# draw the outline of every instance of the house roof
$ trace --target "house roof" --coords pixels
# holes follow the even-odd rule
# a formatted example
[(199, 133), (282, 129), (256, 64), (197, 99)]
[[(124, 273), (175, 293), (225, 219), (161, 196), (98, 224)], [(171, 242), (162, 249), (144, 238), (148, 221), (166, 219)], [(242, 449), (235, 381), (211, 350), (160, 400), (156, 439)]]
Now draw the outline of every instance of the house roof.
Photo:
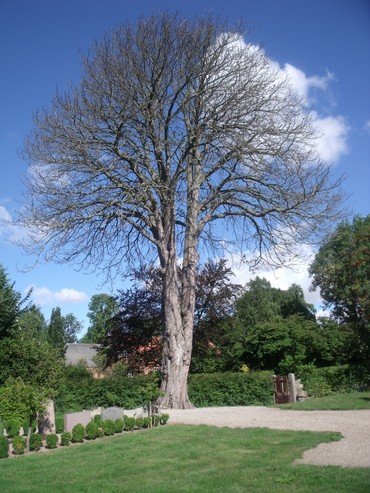
[(73, 343), (68, 343), (66, 349), (65, 360), (67, 365), (76, 365), (82, 361), (86, 363), (87, 367), (92, 368), (96, 367), (96, 364), (93, 359), (96, 355), (100, 345), (95, 344)]

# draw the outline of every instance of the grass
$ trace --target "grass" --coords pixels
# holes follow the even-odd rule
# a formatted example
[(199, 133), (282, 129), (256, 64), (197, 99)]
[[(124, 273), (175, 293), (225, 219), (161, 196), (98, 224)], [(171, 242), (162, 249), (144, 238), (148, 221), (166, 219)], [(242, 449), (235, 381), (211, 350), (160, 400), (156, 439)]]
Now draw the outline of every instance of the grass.
[(276, 406), (282, 409), (299, 410), (353, 410), (370, 409), (370, 392), (351, 392), (353, 393), (341, 394), (335, 394), (318, 398), (310, 398), (306, 401), (280, 405)]
[(283, 431), (263, 429), (232, 429), (207, 426), (181, 426), (177, 425), (115, 436), (65, 449), (0, 461), (0, 490), (8, 493), (19, 492), (116, 492), (162, 493), (169, 492), (262, 492), (354, 492), (358, 493), (370, 491), (370, 470), (360, 468), (354, 469), (328, 466), (324, 467), (294, 465), (293, 461), (301, 456), (304, 450), (315, 446), (321, 442), (337, 439), (337, 434)]

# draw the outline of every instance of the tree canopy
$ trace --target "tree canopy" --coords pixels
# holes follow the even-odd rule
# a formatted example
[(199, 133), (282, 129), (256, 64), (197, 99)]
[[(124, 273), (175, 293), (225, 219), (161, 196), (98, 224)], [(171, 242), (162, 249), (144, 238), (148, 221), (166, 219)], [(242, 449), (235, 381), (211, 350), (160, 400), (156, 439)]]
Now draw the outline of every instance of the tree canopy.
[(359, 349), (368, 360), (370, 341), (370, 215), (363, 217), (355, 217), (352, 222), (345, 222), (339, 225), (335, 232), (322, 244), (309, 270), (313, 280), (311, 284), (313, 288), (319, 287), (321, 295), (327, 308), (331, 310), (333, 317), (342, 323), (346, 323), (356, 330), (360, 337), (361, 343)]
[[(277, 64), (270, 61), (262, 49), (244, 41), (244, 26), (231, 26), (209, 16), (190, 20), (166, 13), (143, 18), (133, 25), (125, 24), (110, 31), (101, 42), (97, 42), (83, 62), (84, 73), (81, 82), (66, 93), (56, 93), (50, 107), (35, 114), (34, 128), (25, 145), (25, 155), (29, 162), (28, 201), (21, 215), (21, 222), (34, 232), (31, 249), (48, 259), (76, 262), (102, 269), (107, 273), (127, 273), (127, 266), (158, 258), (163, 274), (163, 312), (162, 405), (173, 407), (190, 406), (187, 394), (187, 379), (191, 358), (195, 300), (195, 280), (200, 248), (207, 246), (222, 249), (226, 246), (254, 252), (256, 263), (263, 261), (284, 264), (298, 241), (313, 242), (337, 217), (341, 197), (327, 167), (317, 159), (314, 130), (308, 109), (298, 97)], [(179, 278), (177, 266), (181, 257), (183, 275)], [(225, 234), (220, 232), (219, 221), (223, 224)]]

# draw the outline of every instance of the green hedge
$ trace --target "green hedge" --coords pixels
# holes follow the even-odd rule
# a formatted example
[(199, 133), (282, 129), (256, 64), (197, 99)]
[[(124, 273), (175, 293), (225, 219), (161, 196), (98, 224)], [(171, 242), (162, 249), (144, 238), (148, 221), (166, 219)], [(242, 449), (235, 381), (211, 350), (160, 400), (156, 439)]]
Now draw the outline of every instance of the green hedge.
[(370, 381), (369, 374), (362, 368), (348, 365), (334, 366), (318, 368), (313, 365), (303, 365), (298, 368), (297, 377), (301, 379), (305, 390), (309, 396), (318, 397), (329, 395), (332, 393), (344, 393), (354, 391), (364, 391), (369, 387)]
[(117, 406), (128, 409), (143, 406), (145, 389), (146, 385), (151, 381), (149, 377), (141, 376), (137, 377), (123, 377), (98, 379), (84, 379), (80, 381), (67, 381), (60, 390), (59, 394), (55, 400), (55, 405), (57, 412), (62, 414), (70, 412), (76, 412), (85, 409), (93, 409), (100, 406), (105, 407)]
[(194, 405), (198, 407), (252, 405), (269, 405), (273, 404), (273, 387), (272, 372), (266, 371), (261, 372), (239, 373), (228, 372), (224, 373), (202, 374), (198, 374), (190, 375), (188, 385), (189, 398)]
[[(238, 373), (234, 372), (190, 375), (188, 384), (189, 396), (194, 405), (199, 407), (212, 406), (257, 405), (269, 405), (273, 403), (273, 395), (272, 374), (271, 370), (262, 372)], [(87, 377), (80, 379), (69, 379), (60, 391), (55, 401), (56, 409), (58, 413), (72, 412), (95, 408), (99, 406), (104, 407), (117, 406), (127, 409), (139, 407), (144, 404), (145, 388), (152, 379), (145, 376), (120, 377), (97, 380)]]

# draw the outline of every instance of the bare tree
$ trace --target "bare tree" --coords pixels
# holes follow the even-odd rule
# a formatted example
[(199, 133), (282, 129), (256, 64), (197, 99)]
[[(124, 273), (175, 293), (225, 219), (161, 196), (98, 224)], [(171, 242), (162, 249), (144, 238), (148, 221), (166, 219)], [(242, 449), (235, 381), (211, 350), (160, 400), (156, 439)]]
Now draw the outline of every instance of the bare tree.
[[(192, 21), (165, 14), (140, 20), (137, 24), (118, 27), (105, 36), (84, 60), (84, 76), (80, 84), (64, 94), (56, 93), (50, 108), (35, 114), (35, 129), (26, 141), (25, 152), (31, 166), (28, 201), (20, 220), (34, 231), (33, 244), (44, 258), (96, 266), (107, 272), (124, 273), (127, 265), (158, 256), (163, 273), (163, 406), (185, 408), (191, 405), (187, 393), (187, 377), (191, 358), (195, 292), (195, 273), (200, 249), (207, 245), (216, 246), (235, 245), (241, 250), (254, 251), (256, 261), (284, 263), (295, 242), (313, 240), (326, 225), (334, 221), (340, 197), (326, 167), (315, 157), (315, 137), (310, 118), (279, 68), (268, 59), (262, 50), (244, 42), (242, 29), (233, 28), (208, 17)], [(183, 275), (179, 279), (177, 265), (181, 258)]]

